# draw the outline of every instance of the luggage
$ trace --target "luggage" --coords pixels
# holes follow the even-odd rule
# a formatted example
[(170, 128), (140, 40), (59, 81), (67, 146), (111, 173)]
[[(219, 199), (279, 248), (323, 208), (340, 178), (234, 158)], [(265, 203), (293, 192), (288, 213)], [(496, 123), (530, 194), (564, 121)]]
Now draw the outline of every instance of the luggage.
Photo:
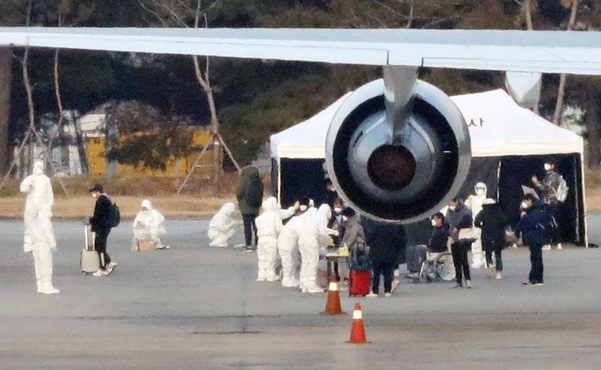
[(410, 273), (420, 273), (422, 264), (426, 259), (427, 249), (419, 247), (418, 245), (411, 245), (406, 248), (407, 271)]
[(80, 263), (81, 263), (81, 270), (83, 274), (90, 274), (97, 271), (99, 269), (100, 263), (99, 256), (95, 249), (94, 242), (94, 234), (93, 232), (90, 238), (88, 231), (89, 226), (87, 224), (84, 229), (84, 233), (85, 245), (82, 251)]
[(360, 295), (364, 296), (370, 293), (371, 283), (371, 271), (359, 271), (352, 269), (350, 270), (349, 293), (350, 296), (356, 296)]

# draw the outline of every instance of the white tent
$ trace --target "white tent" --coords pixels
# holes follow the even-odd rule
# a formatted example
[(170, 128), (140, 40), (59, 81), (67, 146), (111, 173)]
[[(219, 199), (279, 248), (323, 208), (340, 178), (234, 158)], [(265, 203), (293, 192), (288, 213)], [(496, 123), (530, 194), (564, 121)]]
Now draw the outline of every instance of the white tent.
[[(570, 239), (583, 245), (587, 244), (584, 202), (583, 149), (583, 138), (573, 132), (559, 127), (528, 110), (520, 107), (504, 90), (494, 90), (487, 92), (455, 96), (451, 98), (463, 114), (471, 136), (472, 165), (460, 196), (466, 196), (478, 180), (488, 179), (492, 190), (489, 194), (497, 194), (509, 211), (518, 208), (512, 203), (520, 200), (521, 184), (527, 183), (532, 175), (542, 168), (543, 161), (549, 158), (555, 158), (561, 161), (562, 173), (570, 185), (570, 199), (566, 203), (566, 213), (571, 219), (569, 227)], [(319, 161), (325, 159), (325, 141), (330, 121), (347, 94), (313, 117), (271, 137), (271, 153), (274, 170), (273, 183), (277, 185), (276, 194), (282, 203), (301, 193), (312, 197), (311, 192), (320, 192), (323, 180), (323, 170)]]
[[(472, 157), (485, 157), (509, 155), (539, 155), (573, 153), (583, 153), (583, 139), (571, 131), (560, 128), (529, 110), (522, 108), (504, 91), (500, 89), (487, 92), (455, 96), (451, 98), (461, 111), (468, 125), (471, 138)], [(325, 139), (330, 122), (337, 110), (349, 93), (339, 99), (331, 105), (311, 118), (270, 137), (272, 158), (325, 158)]]

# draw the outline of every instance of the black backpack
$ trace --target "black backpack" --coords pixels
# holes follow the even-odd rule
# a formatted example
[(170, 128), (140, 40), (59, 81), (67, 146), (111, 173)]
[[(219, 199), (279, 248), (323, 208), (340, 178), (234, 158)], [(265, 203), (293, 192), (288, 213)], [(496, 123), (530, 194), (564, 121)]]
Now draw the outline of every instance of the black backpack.
[(111, 202), (111, 206), (109, 208), (109, 226), (112, 228), (117, 227), (120, 223), (120, 212), (119, 208), (115, 202)]
[(253, 178), (250, 183), (248, 190), (247, 199), (249, 206), (254, 207), (260, 207), (262, 203), (263, 193), (263, 184), (259, 178)]

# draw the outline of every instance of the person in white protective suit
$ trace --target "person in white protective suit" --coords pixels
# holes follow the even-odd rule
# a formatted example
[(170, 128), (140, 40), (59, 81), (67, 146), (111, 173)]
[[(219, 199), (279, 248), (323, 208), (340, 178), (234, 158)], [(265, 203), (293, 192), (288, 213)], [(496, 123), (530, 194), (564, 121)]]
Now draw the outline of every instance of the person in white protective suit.
[[(486, 184), (482, 182), (478, 182), (474, 188), (475, 194), (469, 196), (464, 203), (470, 210), (474, 219), (483, 208), (483, 203), (487, 196), (487, 188)], [(485, 262), (481, 239), (481, 229), (474, 227), (474, 231), (478, 237), (475, 242), (473, 242), (471, 247), (472, 255), (472, 263), (470, 267), (474, 269), (484, 268)]]
[(42, 161), (35, 161), (33, 169), (33, 173), (25, 178), (20, 185), (20, 192), (27, 194), (24, 212), (24, 243), (23, 247), (25, 252), (30, 252), (33, 247), (30, 234), (31, 224), (40, 212), (44, 212), (47, 214), (51, 214), (54, 200), (54, 196), (51, 182), (49, 177), (44, 174), (44, 165)]
[(208, 230), (208, 236), (210, 239), (210, 247), (221, 247), (225, 248), (228, 247), (228, 241), (233, 235), (236, 228), (242, 223), (233, 219), (234, 214), (236, 210), (236, 204), (229, 202), (222, 206), (218, 213), (214, 215), (210, 222)]
[(151, 201), (146, 199), (141, 202), (141, 210), (136, 216), (133, 223), (133, 234), (136, 242), (146, 239), (149, 239), (153, 241), (156, 249), (169, 249), (169, 246), (164, 246), (161, 242), (161, 236), (165, 235), (166, 231), (164, 225), (165, 218), (158, 210), (154, 209)]
[(282, 220), (276, 198), (270, 197), (261, 203), (262, 212), (255, 220), (257, 230), (258, 242), (257, 246), (258, 268), (258, 276), (256, 281), (268, 281), (272, 282), (280, 279), (276, 274), (277, 254), (277, 237), (283, 227)]
[(61, 292), (54, 287), (52, 282), (53, 268), (53, 258), (52, 254), (57, 252), (57, 247), (52, 225), (50, 220), (51, 214), (43, 211), (39, 213), (30, 223), (30, 234), (32, 245), (32, 252), (34, 260), (34, 267), (37, 285), (37, 292), (44, 294), (56, 294)]
[(316, 284), (320, 250), (320, 245), (319, 241), (320, 237), (328, 237), (328, 231), (327, 226), (331, 216), (331, 207), (327, 204), (322, 204), (319, 209), (311, 208), (306, 213), (303, 227), (299, 237), (299, 250), (301, 257), (300, 284), (300, 288), (303, 293), (320, 293), (324, 290)]
[(282, 286), (287, 287), (299, 287), (299, 276), (300, 258), (298, 246), (298, 240), (304, 226), (304, 218), (308, 208), (309, 200), (300, 201), (299, 209), (299, 213), (291, 218), (282, 229), (277, 240), (277, 249), (281, 260), (282, 270)]

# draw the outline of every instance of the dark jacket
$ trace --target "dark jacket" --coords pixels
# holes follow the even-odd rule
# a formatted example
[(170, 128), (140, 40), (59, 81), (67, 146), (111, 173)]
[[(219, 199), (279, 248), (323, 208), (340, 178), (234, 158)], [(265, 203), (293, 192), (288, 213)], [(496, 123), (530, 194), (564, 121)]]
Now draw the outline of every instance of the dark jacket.
[(258, 215), (260, 206), (253, 207), (249, 204), (248, 199), (248, 194), (251, 181), (256, 178), (259, 178), (259, 172), (257, 167), (250, 165), (243, 168), (241, 172), (241, 177), (237, 186), (236, 195), (238, 203), (238, 207), (242, 215)]
[(536, 189), (541, 199), (546, 203), (555, 203), (558, 201), (557, 196), (557, 189), (558, 189), (561, 177), (558, 173), (552, 170), (546, 172), (546, 174), (542, 181), (536, 184)]
[(405, 247), (406, 239), (403, 225), (392, 224), (380, 222), (367, 218), (362, 218), (362, 223), (365, 235), (366, 243), (369, 247), (369, 252), (371, 260), (377, 263), (378, 262), (386, 261), (394, 264), (398, 264), (402, 250)]
[(549, 216), (548, 214), (549, 210), (543, 202), (537, 201), (529, 208), (525, 212), (515, 229), (516, 235), (522, 235), (524, 244), (529, 246), (538, 245), (543, 245), (547, 242), (546, 238), (547, 238), (545, 231), (540, 228), (539, 225), (545, 223)]
[(100, 194), (97, 198), (96, 201), (93, 215), (90, 219), (91, 229), (94, 232), (106, 231), (111, 229), (110, 224), (110, 219), (111, 215), (110, 213), (110, 209), (112, 202), (108, 195), (104, 194)]
[(459, 203), (454, 211), (448, 210), (445, 216), (445, 222), (449, 227), (449, 234), (453, 239), (454, 241), (458, 241), (458, 230), (466, 228), (471, 228), (473, 223), (473, 219), (470, 211), (463, 203)]
[(507, 224), (507, 219), (502, 208), (499, 204), (491, 204), (487, 205), (483, 205), (483, 209), (479, 212), (474, 221), (474, 225), (482, 229), (482, 236), (481, 236), (483, 248), (488, 251), (497, 251), (505, 246), (505, 227)]
[(435, 253), (440, 253), (448, 251), (447, 244), (449, 233), (449, 226), (446, 224), (444, 224), (440, 227), (432, 227), (431, 235), (428, 241), (427, 246), (429, 251)]

